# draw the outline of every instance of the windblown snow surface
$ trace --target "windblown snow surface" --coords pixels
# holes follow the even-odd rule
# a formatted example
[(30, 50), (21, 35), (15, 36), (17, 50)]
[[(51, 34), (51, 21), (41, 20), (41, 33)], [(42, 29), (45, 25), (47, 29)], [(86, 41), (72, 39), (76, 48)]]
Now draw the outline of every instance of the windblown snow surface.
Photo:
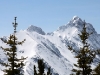
[[(17, 37), (19, 41), (23, 41), (23, 39), (27, 39), (26, 40), (23, 44), (23, 45), (16, 47), (18, 48), (17, 51), (18, 52), (17, 55), (19, 59), (21, 56), (28, 57), (25, 61), (25, 64), (24, 69), (25, 75), (33, 75), (34, 72), (33, 67), (35, 65), (37, 65), (37, 60), (41, 58), (42, 59), (44, 60), (46, 69), (45, 71), (47, 71), (47, 67), (51, 67), (51, 72), (52, 70), (53, 75), (68, 75), (70, 74), (72, 69), (74, 68), (73, 63), (77, 63), (77, 59), (73, 57), (76, 55), (68, 49), (68, 45), (72, 46), (75, 50), (79, 50), (82, 45), (81, 41), (78, 35), (79, 34), (81, 33), (83, 27), (83, 23), (82, 19), (77, 16), (75, 16), (65, 25), (61, 26), (55, 31), (50, 33), (46, 33), (40, 28), (33, 25), (32, 25), (25, 30), (21, 30), (16, 33), (16, 37)], [(87, 31), (87, 32), (91, 33), (92, 32), (94, 33), (89, 37), (88, 42), (89, 43), (91, 47), (90, 48), (94, 50), (100, 49), (100, 35), (98, 34), (97, 33), (93, 27), (90, 23), (86, 23)], [(7, 62), (7, 55), (6, 57), (2, 49), (0, 49), (0, 62)], [(9, 46), (5, 44), (2, 40), (6, 41), (9, 38), (5, 36), (2, 36), (0, 40), (0, 46), (3, 46), (4, 48), (9, 47)], [(0, 66), (0, 70), (4, 70), (2, 69), (6, 68), (1, 65)], [(92, 63), (92, 67), (94, 68), (96, 62), (95, 61), (93, 65)], [(4, 72), (0, 71), (0, 75), (3, 75), (3, 73)]]

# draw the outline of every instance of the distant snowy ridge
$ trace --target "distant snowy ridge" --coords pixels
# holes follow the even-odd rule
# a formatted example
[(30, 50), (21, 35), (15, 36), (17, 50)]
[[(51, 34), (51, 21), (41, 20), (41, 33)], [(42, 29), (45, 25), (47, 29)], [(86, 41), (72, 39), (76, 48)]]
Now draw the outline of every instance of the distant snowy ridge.
[(31, 32), (35, 32), (34, 31), (40, 34), (45, 35), (45, 32), (40, 28), (36, 26), (30, 25), (32, 26), (28, 27), (27, 31)]
[[(26, 39), (25, 44), (24, 42), (22, 46), (18, 46), (18, 57), (25, 56), (23, 57), (28, 57), (26, 61), (25, 59), (25, 64), (26, 64), (24, 69), (25, 73), (25, 75), (33, 75), (34, 72), (33, 67), (35, 65), (37, 65), (37, 60), (40, 58), (42, 58), (46, 64), (46, 69), (47, 71), (47, 67), (51, 67), (51, 68), (53, 75), (68, 75), (70, 74), (73, 67), (73, 63), (76, 63), (77, 61), (78, 60), (74, 58), (74, 53), (69, 50), (68, 49), (68, 45), (72, 46), (74, 49), (79, 50), (80, 47), (82, 47), (82, 44), (80, 39), (78, 35), (79, 34), (80, 34), (83, 27), (84, 20), (83, 22), (82, 19), (77, 16), (75, 16), (65, 25), (61, 26), (56, 30), (54, 32), (48, 33), (47, 34), (40, 28), (36, 26), (32, 25), (25, 30), (18, 31), (16, 34), (16, 36), (20, 42), (21, 41), (24, 39)], [(93, 33), (89, 38), (88, 42), (90, 43), (91, 47), (93, 50), (100, 49), (100, 35), (98, 34), (97, 33), (93, 27), (92, 24), (88, 23), (86, 23), (87, 30), (89, 33), (93, 32)], [(4, 54), (2, 49), (0, 49), (0, 58), (1, 56), (0, 62), (4, 62), (7, 59), (5, 55)], [(0, 46), (7, 47), (9, 47), (2, 41), (8, 39), (2, 37), (2, 40), (1, 39), (0, 42)], [(0, 65), (0, 69), (2, 69), (2, 65)], [(1, 71), (0, 73), (1, 75)]]

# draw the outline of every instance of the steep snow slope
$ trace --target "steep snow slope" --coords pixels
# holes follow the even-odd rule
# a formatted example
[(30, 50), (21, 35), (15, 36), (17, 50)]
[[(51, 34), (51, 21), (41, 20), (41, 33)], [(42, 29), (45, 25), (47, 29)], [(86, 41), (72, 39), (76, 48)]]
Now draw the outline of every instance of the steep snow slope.
[[(33, 75), (33, 66), (36, 65), (37, 65), (37, 59), (42, 58), (46, 64), (46, 68), (50, 66), (54, 75), (69, 75), (71, 72), (72, 67), (73, 69), (73, 63), (76, 63), (77, 59), (74, 58), (74, 53), (68, 50), (68, 45), (74, 46), (73, 47), (74, 49), (79, 50), (80, 47), (82, 47), (82, 44), (80, 39), (78, 35), (81, 31), (83, 27), (83, 21), (77, 16), (75, 16), (68, 22), (69, 23), (60, 27), (55, 31), (54, 32), (45, 34), (45, 33), (41, 28), (31, 25), (28, 29), (24, 30), (22, 30), (16, 33), (16, 35), (19, 41), (23, 41), (21, 40), (26, 39), (25, 44), (24, 42), (22, 46), (18, 46), (18, 58), (22, 57), (20, 56), (28, 57), (26, 61), (25, 59), (25, 64), (26, 64), (24, 68), (25, 74), (26, 75)], [(91, 24), (87, 23), (86, 24), (87, 30), (89, 33), (93, 32), (93, 33), (89, 38), (88, 42), (90, 43), (91, 47), (93, 50), (98, 49), (100, 49), (100, 35), (97, 34), (97, 33)], [(7, 62), (7, 58), (4, 54), (3, 50), (1, 48), (0, 51), (0, 58), (1, 56), (0, 62)], [(5, 42), (7, 38), (5, 37), (3, 37), (2, 40), (0, 40), (0, 46), (7, 47), (9, 47), (4, 43), (1, 41), (3, 40), (5, 40)], [(1, 65), (0, 64), (0, 69), (3, 69)]]

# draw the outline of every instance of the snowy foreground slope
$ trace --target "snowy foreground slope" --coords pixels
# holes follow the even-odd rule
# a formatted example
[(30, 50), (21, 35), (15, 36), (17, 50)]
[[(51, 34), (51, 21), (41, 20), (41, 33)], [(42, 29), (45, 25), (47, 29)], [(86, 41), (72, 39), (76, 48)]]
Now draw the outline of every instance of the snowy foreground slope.
[[(21, 46), (18, 46), (18, 57), (20, 58), (21, 56), (28, 57), (26, 61), (25, 59), (25, 68), (24, 66), (25, 75), (33, 75), (33, 66), (36, 65), (37, 65), (37, 59), (42, 58), (46, 64), (46, 68), (50, 66), (54, 75), (69, 75), (71, 73), (71, 69), (74, 67), (73, 64), (74, 62), (75, 64), (77, 60), (74, 57), (74, 53), (68, 50), (68, 45), (72, 46), (74, 49), (79, 50), (80, 47), (82, 47), (82, 44), (80, 39), (78, 35), (82, 29), (83, 27), (83, 22), (79, 17), (75, 16), (67, 23), (67, 24), (60, 27), (55, 31), (50, 33), (45, 33), (41, 28), (31, 25), (28, 29), (19, 31), (16, 34), (17, 37), (19, 41), (23, 41), (23, 39), (26, 39), (25, 43)], [(91, 47), (91, 49), (96, 50), (96, 49), (100, 49), (100, 35), (98, 34), (97, 33), (93, 27), (90, 23), (86, 23), (87, 30), (89, 33), (93, 32), (93, 33), (89, 38), (88, 42), (90, 43)], [(7, 62), (7, 58), (4, 54), (3, 50), (1, 48), (0, 51), (0, 62)], [(7, 37), (1, 37), (2, 39), (0, 42), (0, 46), (7, 47), (9, 47), (4, 43), (1, 41), (7, 39)], [(1, 64), (0, 67), (1, 70), (5, 68), (2, 65)], [(3, 75), (3, 73), (4, 72), (0, 71), (0, 75)]]

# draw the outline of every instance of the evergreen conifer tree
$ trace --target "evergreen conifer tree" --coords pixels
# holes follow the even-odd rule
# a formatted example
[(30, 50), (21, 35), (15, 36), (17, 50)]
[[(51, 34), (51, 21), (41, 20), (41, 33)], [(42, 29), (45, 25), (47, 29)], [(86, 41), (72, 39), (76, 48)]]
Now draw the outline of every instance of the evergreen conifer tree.
[[(100, 61), (99, 59), (98, 64), (94, 70), (94, 75), (100, 75)], [(96, 52), (99, 57), (100, 57), (100, 50), (97, 50)]]
[[(34, 75), (46, 75), (44, 72), (45, 64), (42, 59), (38, 59), (38, 73), (36, 70), (36, 66), (34, 64)], [(50, 68), (48, 68), (47, 75), (52, 75), (52, 73), (50, 73)]]
[[(70, 46), (68, 46), (71, 51), (72, 49), (72, 51), (77, 53), (75, 57), (76, 58), (78, 59), (77, 64), (75, 64), (73, 65), (77, 67), (77, 69), (75, 69), (71, 70), (76, 74), (74, 75), (91, 75), (92, 70), (91, 67), (91, 62), (92, 64), (94, 57), (95, 59), (95, 52), (89, 49), (89, 43), (88, 45), (87, 40), (90, 34), (93, 34), (91, 33), (89, 34), (86, 30), (86, 26), (84, 21), (84, 26), (82, 32), (81, 30), (81, 34), (79, 34), (79, 36), (83, 44), (83, 46), (84, 47), (80, 48), (80, 50), (76, 52), (76, 50), (75, 50)], [(71, 75), (73, 75), (72, 73)]]
[(93, 75), (100, 75), (100, 63), (99, 63), (94, 70), (95, 74)]
[(44, 64), (42, 59), (41, 59), (39, 60), (38, 61), (38, 69), (39, 75), (43, 75), (44, 73), (45, 64)]
[(52, 75), (52, 73), (50, 71), (50, 66), (48, 69), (47, 75)]
[(3, 49), (8, 59), (8, 62), (7, 63), (3, 63), (1, 64), (7, 68), (3, 70), (5, 74), (3, 75), (23, 75), (23, 71), (22, 70), (24, 65), (23, 61), (27, 58), (21, 57), (19, 60), (17, 57), (17, 45), (22, 45), (24, 43), (25, 39), (22, 41), (21, 42), (17, 41), (17, 37), (15, 36), (16, 32), (16, 25), (17, 27), (16, 18), (18, 17), (15, 17), (15, 23), (13, 23), (14, 25), (15, 30), (14, 28), (14, 34), (10, 35), (9, 39), (6, 41), (3, 42), (5, 43), (10, 46), (8, 47), (10, 48), (5, 48), (1, 47), (2, 49), (2, 51)]

